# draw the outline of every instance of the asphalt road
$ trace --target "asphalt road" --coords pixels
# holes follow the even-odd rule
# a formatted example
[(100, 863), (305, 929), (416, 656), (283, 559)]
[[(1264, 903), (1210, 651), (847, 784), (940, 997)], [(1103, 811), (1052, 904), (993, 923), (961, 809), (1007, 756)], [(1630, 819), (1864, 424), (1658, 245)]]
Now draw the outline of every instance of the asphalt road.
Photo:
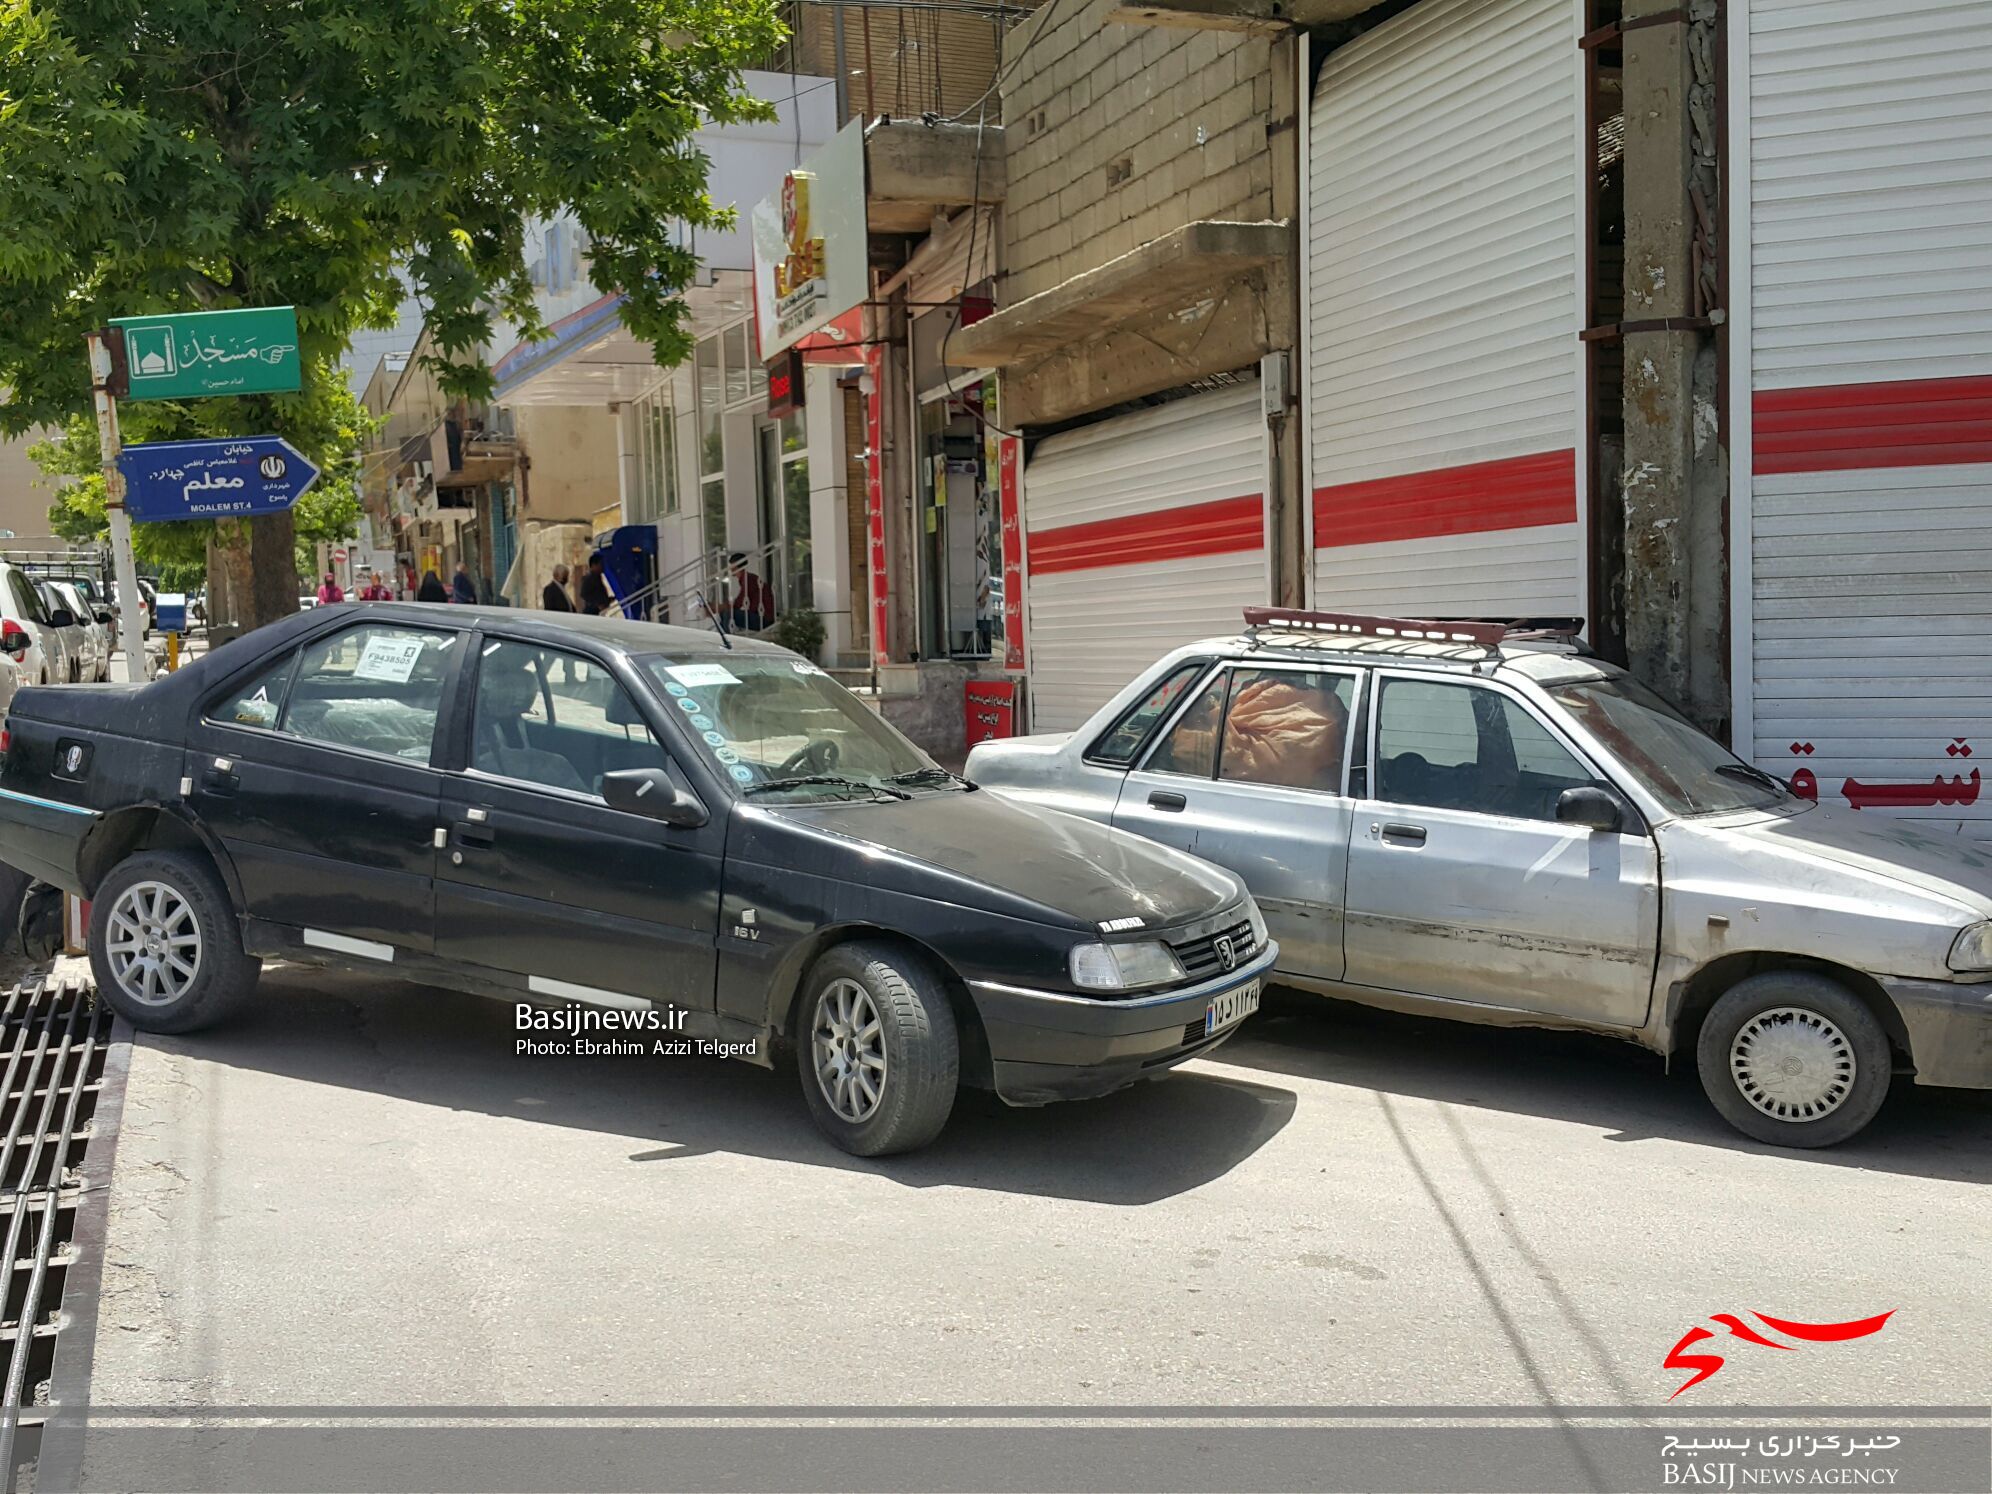
[(1684, 1377), (1661, 1360), (1691, 1325), (1746, 1309), (1814, 1322), (1896, 1314), (1874, 1337), (1787, 1352), (1730, 1342), (1722, 1376), (1688, 1394), (1721, 1405), (1985, 1404), (1991, 1397), (1992, 1100), (1904, 1089), (1866, 1138), (1832, 1152), (1783, 1154), (1741, 1139), (1716, 1120), (1692, 1079), (1631, 1048), (1572, 1036), (1475, 1030), (1284, 998), (1212, 1060), (1103, 1101), (1020, 1112), (968, 1097), (939, 1145), (912, 1157), (863, 1162), (834, 1151), (810, 1126), (793, 1074), (715, 1061), (515, 1058), (510, 1008), (413, 986), (275, 970), (248, 1016), (199, 1039), (143, 1039), (134, 1055), (113, 1190), (93, 1389), (98, 1405), (583, 1404), (1645, 1405), (1664, 1401)]

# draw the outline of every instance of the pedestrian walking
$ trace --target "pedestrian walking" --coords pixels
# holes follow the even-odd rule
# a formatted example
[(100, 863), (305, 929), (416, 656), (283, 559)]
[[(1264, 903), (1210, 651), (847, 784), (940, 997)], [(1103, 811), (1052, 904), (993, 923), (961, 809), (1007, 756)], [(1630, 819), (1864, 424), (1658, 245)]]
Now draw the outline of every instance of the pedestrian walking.
[(359, 594), (361, 601), (387, 601), (393, 599), (393, 593), (379, 573), (370, 573), (368, 583)]
[(544, 610), (555, 612), (572, 612), (574, 608), (568, 593), (569, 567), (564, 564), (558, 564), (553, 568), (552, 577), (543, 590), (542, 605)]
[(325, 572), (315, 598), (320, 605), (329, 605), (341, 603), (345, 600), (345, 594), (342, 588), (338, 585), (333, 572)]
[(424, 574), (416, 599), (420, 602), (431, 603), (447, 603), (450, 599), (450, 594), (434, 570), (427, 570)]
[(475, 585), (465, 563), (459, 562), (452, 581), (450, 599), (454, 602), (464, 604), (477, 604), (478, 598)]
[(601, 615), (609, 611), (614, 604), (614, 599), (606, 579), (602, 557), (596, 553), (590, 557), (587, 570), (580, 583), (580, 612), (592, 615)]

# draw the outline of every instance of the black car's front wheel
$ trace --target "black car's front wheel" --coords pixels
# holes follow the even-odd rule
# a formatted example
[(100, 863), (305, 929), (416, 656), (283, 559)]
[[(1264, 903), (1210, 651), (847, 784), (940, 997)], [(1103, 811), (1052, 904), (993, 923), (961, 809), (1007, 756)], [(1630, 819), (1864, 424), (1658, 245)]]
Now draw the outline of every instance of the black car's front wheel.
[(182, 852), (147, 851), (122, 862), (112, 870), (93, 896), (88, 941), (91, 964), (101, 993), (114, 1010), (140, 1030), (179, 1034), (207, 1026), (223, 1017), (254, 989), (261, 963), (244, 952), (227, 892), (206, 859)]
[(804, 982), (796, 1034), (798, 1066), (807, 1101), (818, 1126), (841, 1148), (856, 1155), (871, 1156), (914, 1150), (937, 1136), (951, 1113), (959, 1078), (959, 1042), (955, 1018), (941, 978), (920, 957), (891, 945), (857, 942), (835, 947), (818, 960)]

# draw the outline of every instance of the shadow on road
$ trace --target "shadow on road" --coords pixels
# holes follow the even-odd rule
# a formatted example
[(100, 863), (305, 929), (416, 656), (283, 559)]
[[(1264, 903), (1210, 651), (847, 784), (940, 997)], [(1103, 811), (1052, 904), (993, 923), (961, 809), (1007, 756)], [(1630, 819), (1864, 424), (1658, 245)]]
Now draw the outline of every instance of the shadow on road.
[(1992, 1093), (1924, 1088), (1899, 1077), (1882, 1112), (1864, 1133), (1836, 1148), (1801, 1150), (1764, 1146), (1731, 1129), (1711, 1108), (1689, 1063), (1675, 1062), (1671, 1075), (1661, 1057), (1626, 1043), (1586, 1034), (1484, 1027), (1389, 1012), (1282, 989), (1271, 993), (1265, 1010), (1217, 1055), (1219, 1061), (1275, 1075), (1357, 1086), (1384, 1093), (1563, 1120), (1604, 1129), (1610, 1141), (1632, 1143), (1659, 1138), (1818, 1164), (1976, 1183), (1992, 1182)]
[(1133, 1206), (1173, 1196), (1219, 1178), (1270, 1141), (1291, 1119), (1296, 1099), (1290, 1089), (1201, 1073), (1175, 1073), (1102, 1099), (1026, 1110), (1009, 1108), (989, 1094), (964, 1090), (943, 1136), (921, 1153), (880, 1159), (851, 1158), (820, 1136), (808, 1114), (792, 1065), (771, 1072), (726, 1059), (518, 1056), (511, 1007), (485, 998), (399, 982), (279, 967), (266, 971), (257, 996), (228, 1026), (187, 1038), (144, 1036), (144, 1045), (234, 1067), (454, 1109), (643, 1139), (628, 1155), (632, 1164), (663, 1165), (710, 1153), (740, 1154), (876, 1174), (909, 1187), (951, 1186)]

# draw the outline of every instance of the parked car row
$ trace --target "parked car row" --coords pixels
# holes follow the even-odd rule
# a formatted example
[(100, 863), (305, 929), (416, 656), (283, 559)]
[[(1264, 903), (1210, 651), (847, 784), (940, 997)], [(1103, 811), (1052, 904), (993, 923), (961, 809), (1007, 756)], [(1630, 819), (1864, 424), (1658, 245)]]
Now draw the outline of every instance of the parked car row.
[(1024, 1106), (1103, 1094), (1216, 1050), (1257, 1007), (1265, 982), (1468, 1021), (1587, 1029), (1696, 1059), (1711, 1100), (1748, 1135), (1803, 1147), (1843, 1140), (1872, 1118), (1898, 1069), (1922, 1083), (1992, 1088), (1992, 859), (1894, 827), (1848, 825), (1726, 752), (1625, 675), (1555, 631), (1260, 612), (1243, 633), (1171, 653), (1077, 733), (979, 747), (964, 778), (941, 768), (811, 662), (766, 643), (609, 618), (384, 603), (310, 608), (148, 685), (19, 692), (0, 764), (0, 860), (93, 901), (90, 955), (104, 997), (136, 1027), (182, 1033), (211, 1024), (249, 994), (265, 958), (379, 971), (567, 1012), (560, 1026), (719, 1040), (756, 1063), (792, 1046), (809, 1110), (836, 1145), (866, 1155), (909, 1150), (939, 1133), (963, 1084)]

